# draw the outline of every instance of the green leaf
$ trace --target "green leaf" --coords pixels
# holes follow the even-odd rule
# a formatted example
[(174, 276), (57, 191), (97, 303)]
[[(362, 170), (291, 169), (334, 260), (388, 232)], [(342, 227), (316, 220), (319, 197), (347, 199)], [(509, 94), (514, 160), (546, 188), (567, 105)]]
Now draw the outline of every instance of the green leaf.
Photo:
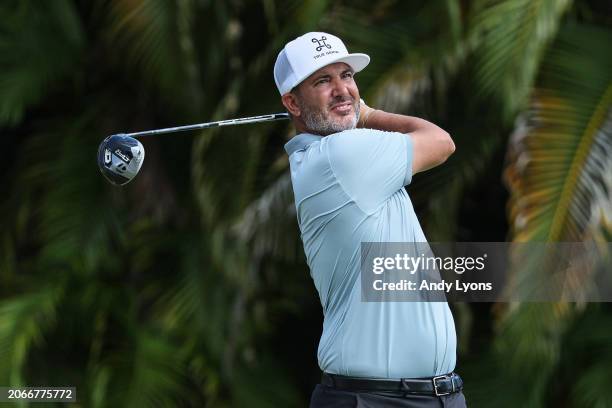
[(250, 245), (252, 256), (257, 260), (267, 255), (271, 255), (288, 260), (294, 260), (298, 258), (297, 253), (302, 250), (296, 220), (294, 199), (291, 181), (290, 173), (287, 171), (247, 207), (237, 223), (232, 227), (239, 239)]
[(571, 0), (482, 0), (476, 2), (470, 24), (470, 41), (474, 50), (474, 72), (477, 96), (484, 99), (492, 98), (501, 108), (502, 117), (508, 120), (513, 120), (515, 115), (526, 107), (539, 67), (543, 55), (548, 45), (555, 37), (560, 19), (571, 4)]
[[(98, 389), (98, 402), (103, 401), (103, 406), (120, 406), (171, 407), (180, 405), (180, 401), (189, 400), (190, 392), (186, 387), (186, 363), (180, 349), (161, 335), (151, 333), (144, 329), (139, 328), (133, 332), (134, 336), (129, 348), (111, 354), (107, 359), (106, 363), (98, 367), (94, 381), (95, 389)], [(108, 388), (104, 397), (100, 397), (108, 383)], [(107, 391), (112, 388), (112, 392)]]
[(0, 6), (0, 71), (0, 125), (15, 125), (21, 121), (27, 109), (33, 107), (58, 88), (60, 84), (72, 74), (78, 66), (85, 42), (85, 35), (79, 21), (73, 2), (66, 0), (57, 0), (43, 3), (29, 2), (11, 3)]
[(569, 25), (563, 27), (557, 40), (552, 46), (543, 63), (540, 79), (529, 109), (525, 126), (519, 127), (510, 143), (509, 165), (506, 170), (506, 178), (511, 190), (511, 213), (514, 241), (539, 241), (580, 240), (590, 222), (592, 206), (602, 190), (609, 191), (612, 187), (607, 179), (602, 177), (612, 166), (612, 105), (612, 57), (608, 50), (612, 35), (609, 30), (581, 25)]
[(113, 0), (108, 13), (109, 28), (105, 33), (105, 40), (115, 51), (113, 55), (115, 62), (122, 70), (130, 69), (142, 77), (143, 82), (151, 88), (160, 90), (162, 94), (179, 100), (185, 97), (190, 89), (199, 97), (199, 83), (197, 62), (193, 52), (192, 38), (186, 36), (191, 24), (188, 14), (194, 12), (192, 1), (175, 3), (167, 0), (137, 1)]
[(0, 365), (0, 382), (6, 385), (28, 385), (24, 373), (25, 367), (29, 353), (33, 347), (43, 345), (45, 333), (55, 325), (57, 306), (63, 295), (62, 287), (46, 286), (35, 292), (24, 294), (0, 302), (0, 355), (4, 357)]

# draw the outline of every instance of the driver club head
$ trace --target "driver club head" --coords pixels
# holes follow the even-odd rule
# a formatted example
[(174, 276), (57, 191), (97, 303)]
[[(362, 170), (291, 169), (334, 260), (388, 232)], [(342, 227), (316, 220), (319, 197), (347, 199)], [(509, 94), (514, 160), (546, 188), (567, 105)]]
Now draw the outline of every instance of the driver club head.
[(132, 137), (121, 134), (117, 134), (106, 137), (99, 146), (97, 161), (101, 172), (108, 181), (115, 185), (124, 185), (131, 181), (137, 174), (141, 167), (144, 160), (145, 154), (144, 148), (140, 141)]

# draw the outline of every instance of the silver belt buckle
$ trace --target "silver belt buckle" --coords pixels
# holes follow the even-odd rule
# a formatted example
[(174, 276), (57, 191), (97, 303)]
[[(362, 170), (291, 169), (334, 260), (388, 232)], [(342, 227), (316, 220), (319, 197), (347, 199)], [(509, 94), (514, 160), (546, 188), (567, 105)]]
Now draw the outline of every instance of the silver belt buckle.
[(434, 387), (434, 391), (436, 396), (441, 396), (448, 395), (454, 392), (455, 387), (451, 376), (450, 378), (452, 385), (452, 391), (443, 393), (438, 392), (438, 385), (436, 382), (436, 380), (444, 379), (448, 377), (445, 375), (440, 375), (442, 376), (437, 376), (432, 378), (433, 385)]

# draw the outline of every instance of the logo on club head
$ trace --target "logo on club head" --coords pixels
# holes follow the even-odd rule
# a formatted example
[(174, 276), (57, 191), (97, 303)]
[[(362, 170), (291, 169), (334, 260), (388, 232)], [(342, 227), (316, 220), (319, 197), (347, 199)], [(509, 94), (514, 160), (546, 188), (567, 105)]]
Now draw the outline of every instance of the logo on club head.
[(123, 163), (121, 163), (115, 167), (115, 171), (119, 173), (123, 173), (127, 171), (127, 166)]
[(116, 149), (114, 153), (125, 162), (129, 164), (130, 158), (119, 149)]
[(312, 38), (312, 40), (311, 40), (313, 43), (317, 43), (316, 51), (319, 52), (325, 47), (328, 49), (330, 49), (333, 47), (332, 46), (324, 42), (327, 40), (326, 36), (322, 36), (321, 39)]
[(107, 148), (105, 148), (104, 157), (104, 164), (108, 166), (109, 165), (111, 164), (112, 160), (111, 151)]

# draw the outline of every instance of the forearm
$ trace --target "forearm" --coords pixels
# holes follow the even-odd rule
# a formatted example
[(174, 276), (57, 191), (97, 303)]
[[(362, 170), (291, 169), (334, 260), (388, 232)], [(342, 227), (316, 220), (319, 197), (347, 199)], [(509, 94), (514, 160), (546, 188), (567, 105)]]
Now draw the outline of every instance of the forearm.
[(357, 127), (387, 131), (404, 133), (412, 139), (413, 152), (412, 169), (414, 173), (426, 170), (436, 166), (444, 162), (455, 150), (455, 146), (449, 134), (444, 130), (432, 123), (420, 118), (390, 113), (379, 110), (374, 110), (361, 102), (360, 117)]
[(404, 133), (411, 133), (416, 131), (429, 129), (433, 130), (444, 131), (436, 125), (421, 118), (404, 115), (396, 114), (374, 109), (366, 106), (362, 106), (360, 117), (357, 127)]

